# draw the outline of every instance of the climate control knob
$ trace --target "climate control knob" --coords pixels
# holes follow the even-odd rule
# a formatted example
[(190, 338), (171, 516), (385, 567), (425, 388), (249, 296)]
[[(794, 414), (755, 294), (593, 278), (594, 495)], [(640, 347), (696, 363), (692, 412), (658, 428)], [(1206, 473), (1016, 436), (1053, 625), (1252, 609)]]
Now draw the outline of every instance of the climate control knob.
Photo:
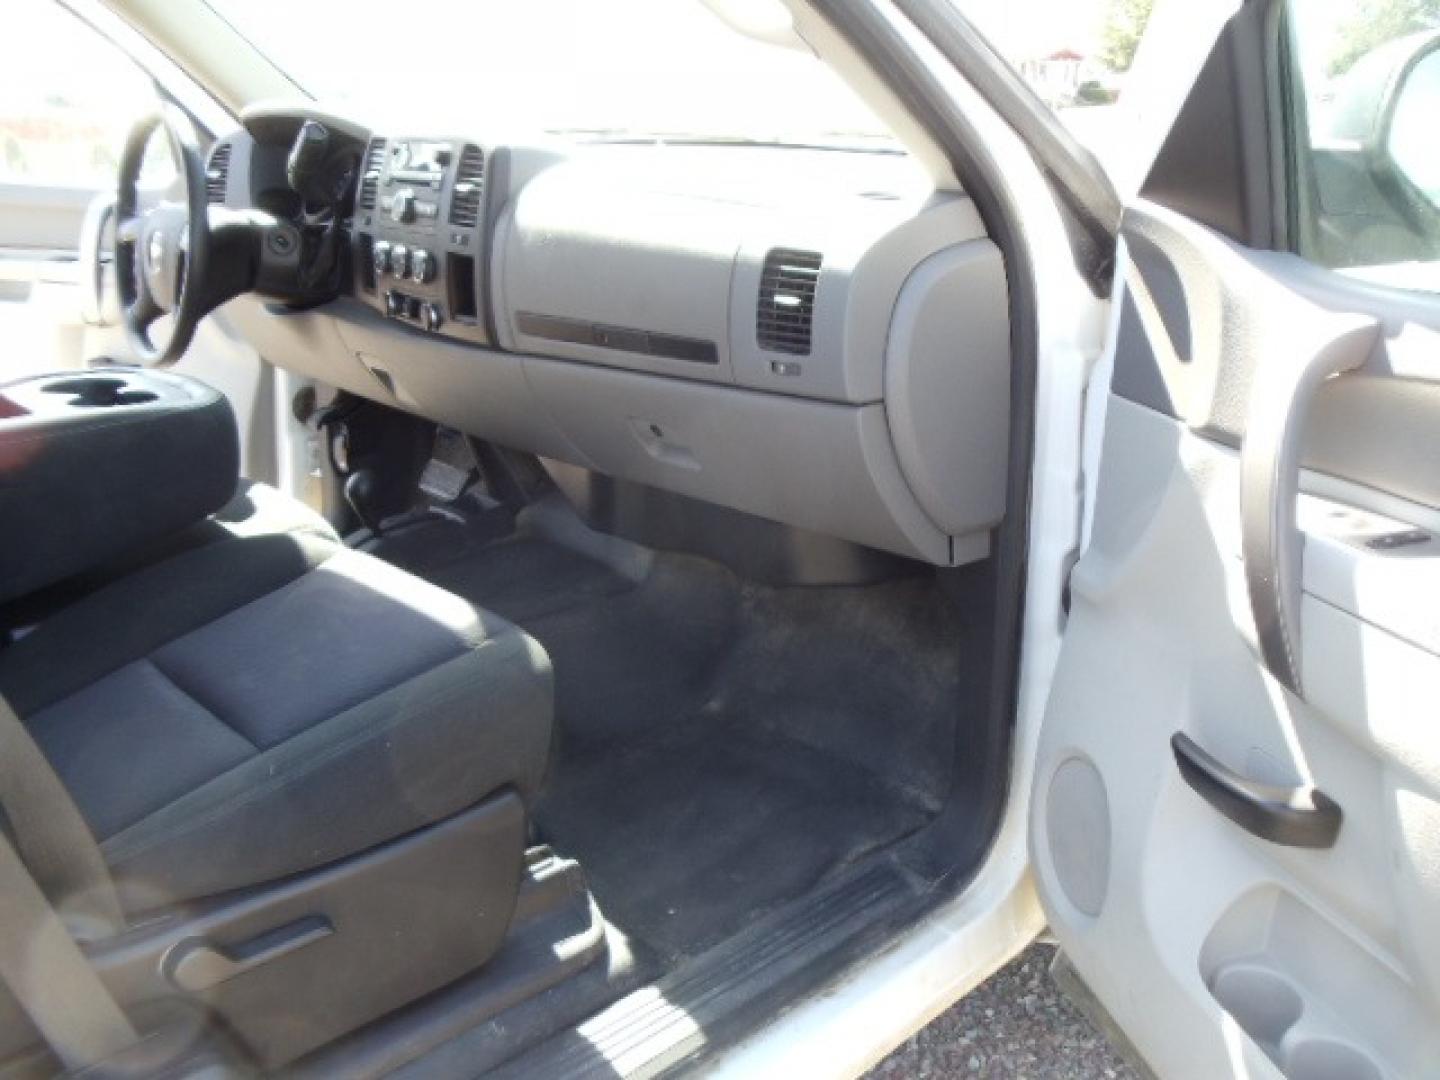
[(433, 255), (425, 249), (416, 249), (411, 256), (411, 276), (416, 282), (427, 283), (434, 279), (436, 272), (436, 261)]
[(372, 262), (375, 274), (380, 277), (387, 273), (391, 264), (391, 244), (386, 241), (378, 241), (372, 247)]
[(390, 251), (390, 268), (392, 273), (398, 277), (404, 277), (408, 275), (410, 267), (410, 251), (405, 245), (397, 243), (393, 245)]

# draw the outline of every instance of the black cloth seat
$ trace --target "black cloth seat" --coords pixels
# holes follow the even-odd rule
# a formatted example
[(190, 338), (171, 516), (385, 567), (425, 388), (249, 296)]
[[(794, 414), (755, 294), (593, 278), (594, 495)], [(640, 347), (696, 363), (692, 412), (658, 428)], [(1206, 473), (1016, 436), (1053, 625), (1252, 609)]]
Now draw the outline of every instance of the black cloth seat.
[(234, 537), (258, 536), (289, 533), (303, 533), (339, 542), (339, 536), (322, 515), (299, 501), (283, 494), (272, 486), (249, 480), (241, 480), (231, 500), (205, 521), (177, 535), (169, 547), (176, 551)]
[(543, 778), (550, 742), (552, 694), (549, 662), (540, 646), (514, 626), (390, 565), (345, 548), (327, 530), (301, 527), (249, 536), (229, 528), (111, 582), (55, 613), (0, 653), (0, 687), (70, 791), (100, 844), (125, 906), (132, 913), (270, 881), (342, 858), (455, 814), (508, 787), (528, 801)]
[(117, 552), (115, 558), (89, 571), (26, 596), (0, 604), (0, 633), (13, 628), (30, 626), (116, 580), (192, 548), (234, 538), (301, 533), (339, 543), (339, 536), (322, 515), (266, 484), (241, 479), (231, 500), (209, 517), (160, 540), (133, 550)]

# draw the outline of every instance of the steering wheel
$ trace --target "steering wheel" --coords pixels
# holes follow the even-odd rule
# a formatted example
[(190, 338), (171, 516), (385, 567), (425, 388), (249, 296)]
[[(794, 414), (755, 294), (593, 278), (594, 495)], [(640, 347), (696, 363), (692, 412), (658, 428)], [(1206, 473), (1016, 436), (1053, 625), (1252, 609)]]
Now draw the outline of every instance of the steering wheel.
[[(136, 357), (147, 366), (167, 367), (178, 360), (189, 345), (200, 321), (209, 310), (206, 300), (212, 240), (208, 211), (204, 158), (194, 126), (180, 109), (168, 104), (137, 122), (128, 136), (120, 162), (115, 210), (115, 261), (123, 324)], [(166, 200), (143, 212), (139, 208), (138, 185), (146, 148), (156, 128), (164, 130), (183, 181), (185, 204)], [(173, 315), (173, 329), (166, 344), (158, 347), (149, 335), (152, 325), (164, 315)]]

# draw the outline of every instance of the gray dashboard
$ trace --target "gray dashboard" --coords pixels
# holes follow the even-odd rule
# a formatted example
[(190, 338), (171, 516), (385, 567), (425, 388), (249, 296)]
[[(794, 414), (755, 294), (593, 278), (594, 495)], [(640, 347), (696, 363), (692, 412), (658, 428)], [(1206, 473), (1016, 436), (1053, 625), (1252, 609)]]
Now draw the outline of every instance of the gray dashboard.
[[(451, 193), (443, 176), (434, 187), (433, 233), (382, 220), (399, 190), (383, 165), (354, 221), (358, 245), (354, 296), (301, 312), (243, 297), (227, 306), (229, 319), (275, 364), (517, 449), (944, 566), (983, 557), (1004, 508), (1010, 383), (1008, 301), (1004, 262), (968, 197), (935, 191), (906, 158), (892, 155), (707, 145), (555, 147), (450, 139), (446, 161), (473, 150), (484, 156), (483, 189), (471, 233), (447, 228)], [(365, 258), (393, 237), (433, 245), (442, 270), (431, 282), (375, 271)], [(460, 284), (474, 292), (470, 306), (445, 268), (470, 260)], [(396, 312), (395, 290), (414, 305)]]

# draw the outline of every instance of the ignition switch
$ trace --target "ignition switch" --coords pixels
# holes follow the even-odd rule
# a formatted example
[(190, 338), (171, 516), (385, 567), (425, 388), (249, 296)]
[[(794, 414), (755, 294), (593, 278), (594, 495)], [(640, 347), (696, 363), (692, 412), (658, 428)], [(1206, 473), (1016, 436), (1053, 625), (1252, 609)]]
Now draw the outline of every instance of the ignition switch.
[(350, 440), (347, 426), (343, 424), (335, 424), (331, 432), (329, 445), (331, 461), (338, 473), (346, 476), (350, 471)]

